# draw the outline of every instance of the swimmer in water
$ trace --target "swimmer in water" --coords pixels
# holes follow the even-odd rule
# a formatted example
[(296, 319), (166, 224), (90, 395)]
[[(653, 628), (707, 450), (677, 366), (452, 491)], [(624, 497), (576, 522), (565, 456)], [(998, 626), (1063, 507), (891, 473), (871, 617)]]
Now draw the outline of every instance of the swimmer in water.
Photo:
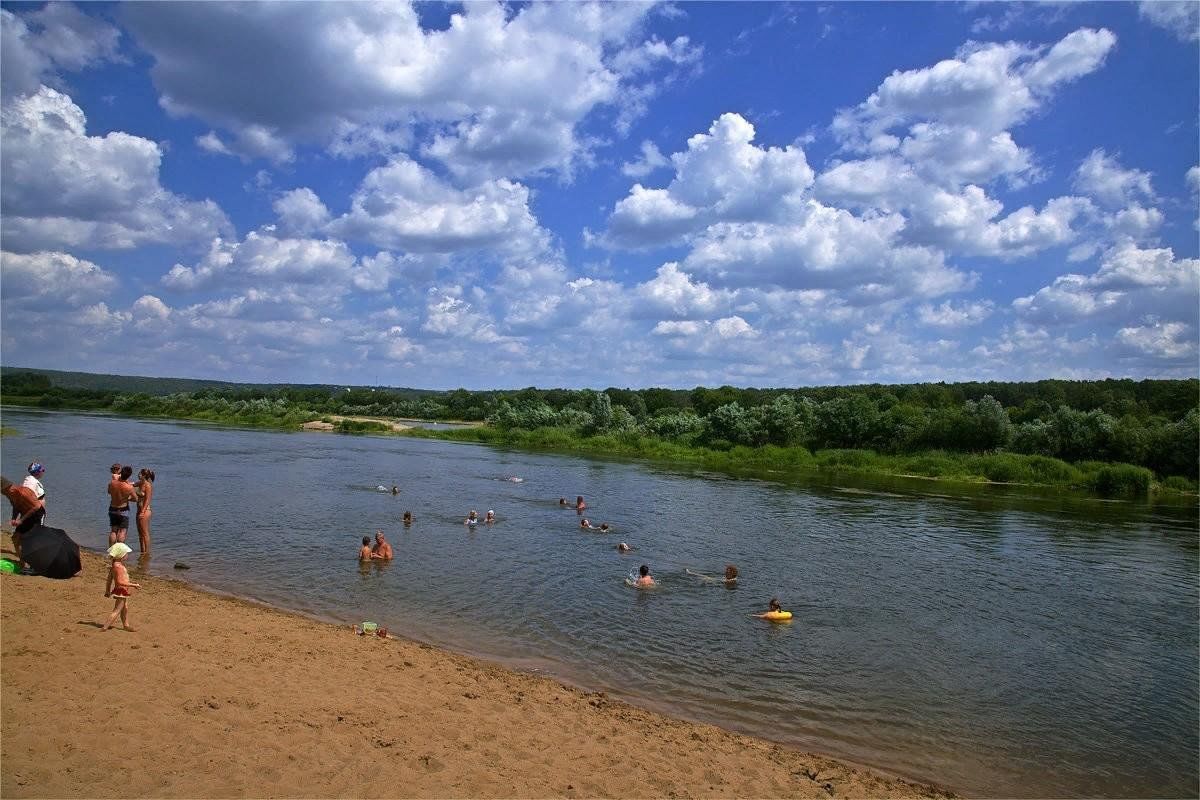
[(565, 497), (560, 497), (558, 503), (560, 507), (564, 507), (568, 506), (568, 503)]
[(654, 580), (650, 573), (648, 565), (642, 564), (639, 568), (639, 578), (636, 580), (635, 585), (640, 588), (648, 588), (656, 585)]
[(735, 565), (730, 564), (725, 567), (724, 582), (728, 586), (736, 583), (738, 578), (738, 571)]
[(394, 495), (398, 495), (399, 491), (398, 487), (396, 485), (392, 485), (391, 490), (391, 494)]
[(583, 496), (577, 496), (575, 507), (577, 511), (581, 511), (587, 508), (587, 506), (584, 500)]
[(362, 545), (359, 552), (359, 561), (370, 561), (372, 557), (371, 538), (365, 535), (362, 539)]
[(777, 597), (772, 597), (769, 602), (768, 612), (751, 615), (760, 618), (766, 618), (767, 614), (780, 612), (782, 609)]
[(494, 524), (496, 521), (495, 513), (494, 510), (487, 510), (484, 520), (485, 524)]
[(618, 552), (625, 553), (632, 551), (634, 548), (624, 542), (622, 542), (615, 546)]
[(590, 522), (587, 518), (583, 518), (580, 523), (580, 529), (592, 529), (592, 526)]
[(463, 523), (472, 527), (478, 524), (479, 521), (476, 510), (471, 510), (466, 518)]
[(411, 525), (414, 519), (411, 511), (405, 511), (403, 517), (403, 524), (407, 527)]
[(393, 560), (393, 547), (387, 542), (382, 530), (377, 530), (375, 537), (375, 544), (371, 554), (371, 559), (382, 560)]

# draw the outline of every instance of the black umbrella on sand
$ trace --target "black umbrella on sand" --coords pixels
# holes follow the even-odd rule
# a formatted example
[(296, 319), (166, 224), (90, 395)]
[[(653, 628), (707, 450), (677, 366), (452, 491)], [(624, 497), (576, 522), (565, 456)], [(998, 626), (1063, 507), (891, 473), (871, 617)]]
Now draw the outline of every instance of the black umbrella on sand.
[(22, 534), (21, 545), (21, 558), (39, 574), (49, 578), (62, 579), (73, 577), (81, 570), (79, 546), (61, 529), (40, 525)]

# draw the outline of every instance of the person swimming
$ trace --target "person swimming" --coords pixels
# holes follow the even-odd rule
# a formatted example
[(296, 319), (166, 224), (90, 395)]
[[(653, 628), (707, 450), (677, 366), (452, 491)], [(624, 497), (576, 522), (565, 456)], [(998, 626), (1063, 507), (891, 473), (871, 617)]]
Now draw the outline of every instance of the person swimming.
[(639, 568), (639, 576), (635, 583), (638, 588), (647, 588), (654, 587), (656, 584), (650, 573), (648, 565), (642, 564)]
[(634, 548), (624, 542), (621, 542), (615, 546), (618, 552), (625, 553), (632, 551)]
[(786, 614), (787, 618), (790, 618), (791, 614), (782, 610), (781, 605), (777, 597), (772, 597), (769, 602), (768, 611), (763, 613), (753, 614), (752, 616), (760, 618), (770, 619), (769, 615), (782, 614)]
[(492, 524), (496, 522), (496, 518), (494, 510), (487, 510), (484, 520), (485, 524)]
[(471, 510), (468, 515), (464, 522), (465, 525), (473, 527), (479, 523), (478, 515), (476, 510)]
[(704, 573), (697, 572), (689, 568), (685, 568), (685, 573), (698, 578), (705, 582), (714, 582), (721, 581), (728, 587), (735, 587), (738, 577), (738, 571), (737, 567), (731, 564), (727, 564), (722, 578), (717, 578)]
[(406, 527), (411, 525), (414, 519), (413, 515), (411, 511), (405, 511), (403, 515), (403, 523)]

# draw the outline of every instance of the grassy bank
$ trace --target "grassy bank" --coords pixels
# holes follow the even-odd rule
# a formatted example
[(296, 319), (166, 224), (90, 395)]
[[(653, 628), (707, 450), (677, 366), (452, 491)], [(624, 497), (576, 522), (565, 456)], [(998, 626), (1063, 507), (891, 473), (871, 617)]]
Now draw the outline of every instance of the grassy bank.
[[(289, 405), (250, 400), (227, 408), (188, 408), (175, 403), (170, 413), (150, 413), (144, 406), (137, 409), (106, 408), (108, 413), (147, 419), (175, 419), (223, 425), (297, 431), (306, 422), (321, 421), (333, 424), (335, 432), (351, 434), (396, 435), (501, 446), (532, 451), (637, 459), (663, 463), (688, 464), (733, 475), (749, 473), (795, 475), (826, 473), (913, 477), (969, 484), (997, 483), (1052, 487), (1090, 492), (1104, 497), (1143, 497), (1153, 492), (1196, 493), (1197, 483), (1178, 475), (1159, 482), (1148, 468), (1129, 464), (1094, 461), (1068, 462), (1051, 457), (1007, 452), (965, 453), (931, 450), (908, 454), (885, 454), (866, 449), (826, 449), (813, 452), (801, 446), (764, 445), (756, 447), (737, 445), (719, 448), (669, 441), (634, 430), (587, 436), (575, 429), (558, 427), (528, 429), (487, 426), (434, 430), (419, 428), (396, 432), (390, 419), (348, 418), (305, 411)], [(20, 405), (23, 398), (4, 397), (5, 404)], [(34, 407), (45, 407), (38, 403), (24, 403)]]
[(1087, 461), (1075, 464), (1043, 456), (1008, 453), (969, 454), (934, 451), (901, 455), (891, 455), (856, 449), (835, 449), (812, 452), (800, 446), (785, 447), (770, 445), (755, 448), (739, 446), (719, 450), (670, 442), (633, 433), (587, 436), (562, 428), (543, 428), (531, 430), (479, 427), (453, 430), (412, 430), (405, 434), (416, 437), (504, 446), (527, 450), (602, 456), (614, 456), (663, 462), (693, 464), (706, 469), (736, 474), (749, 471), (791, 474), (837, 472), (867, 475), (905, 476), (965, 483), (1004, 483), (1066, 488), (1091, 492), (1103, 496), (1144, 496), (1153, 491), (1196, 493), (1196, 484), (1184, 478), (1172, 478), (1159, 484), (1149, 469), (1128, 464)]

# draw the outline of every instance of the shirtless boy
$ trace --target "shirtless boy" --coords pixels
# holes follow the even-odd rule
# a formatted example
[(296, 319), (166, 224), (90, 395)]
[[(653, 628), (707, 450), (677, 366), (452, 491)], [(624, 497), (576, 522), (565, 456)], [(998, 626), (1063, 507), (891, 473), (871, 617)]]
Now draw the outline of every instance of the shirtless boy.
[(110, 499), (108, 512), (110, 524), (109, 544), (125, 543), (129, 519), (129, 502), (137, 499), (137, 491), (128, 480), (132, 474), (132, 467), (127, 465), (121, 468), (119, 472), (108, 485), (107, 489)]
[(362, 539), (362, 545), (359, 552), (359, 561), (369, 561), (373, 557), (370, 537), (364, 536)]
[(382, 530), (377, 530), (375, 537), (375, 544), (370, 556), (372, 559), (381, 560), (392, 560), (393, 556), (392, 546), (386, 540)]

